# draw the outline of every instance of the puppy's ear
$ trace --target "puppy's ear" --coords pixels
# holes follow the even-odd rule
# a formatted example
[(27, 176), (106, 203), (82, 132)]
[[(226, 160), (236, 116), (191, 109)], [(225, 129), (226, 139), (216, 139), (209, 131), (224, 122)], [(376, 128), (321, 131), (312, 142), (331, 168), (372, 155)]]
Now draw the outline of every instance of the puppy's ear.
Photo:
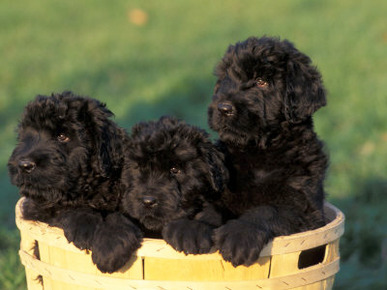
[(92, 165), (95, 170), (105, 177), (113, 175), (121, 167), (123, 147), (123, 136), (125, 135), (124, 130), (120, 128), (113, 122), (109, 118), (114, 114), (108, 109), (107, 109), (105, 104), (93, 99), (87, 99), (82, 108), (81, 107), (80, 117), (83, 118), (86, 128), (90, 133), (94, 148), (93, 156), (95, 161)]
[(287, 66), (286, 79), (286, 93), (284, 102), (285, 108), (285, 115), (288, 121), (293, 122), (299, 122), (309, 117), (321, 107), (326, 105), (326, 95), (324, 87), (322, 83), (321, 76), (317, 69), (311, 65), (311, 61), (309, 57), (299, 52), (297, 52), (289, 58)]
[(208, 148), (204, 154), (205, 161), (208, 167), (208, 179), (214, 191), (219, 194), (223, 191), (228, 181), (229, 176), (226, 168), (224, 159), (224, 155), (220, 152), (213, 146)]

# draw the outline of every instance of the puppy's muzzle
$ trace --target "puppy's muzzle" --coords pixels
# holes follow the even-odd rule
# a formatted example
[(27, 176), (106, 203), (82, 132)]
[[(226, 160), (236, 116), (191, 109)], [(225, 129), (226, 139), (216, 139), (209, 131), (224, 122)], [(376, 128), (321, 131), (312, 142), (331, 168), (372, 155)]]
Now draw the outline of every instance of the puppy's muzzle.
[(218, 111), (223, 115), (227, 116), (231, 116), (235, 113), (235, 109), (233, 105), (229, 103), (219, 103), (217, 106)]
[(31, 173), (36, 167), (36, 163), (33, 161), (29, 159), (23, 159), (18, 162), (19, 169), (23, 172), (27, 173)]

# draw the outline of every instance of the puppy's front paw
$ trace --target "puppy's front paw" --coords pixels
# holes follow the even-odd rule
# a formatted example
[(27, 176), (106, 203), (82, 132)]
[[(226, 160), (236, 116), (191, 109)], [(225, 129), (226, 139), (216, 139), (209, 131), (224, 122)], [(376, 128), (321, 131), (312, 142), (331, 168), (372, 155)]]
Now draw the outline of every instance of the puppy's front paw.
[(107, 217), (106, 221), (99, 225), (95, 233), (92, 245), (92, 260), (99, 270), (104, 273), (112, 273), (118, 270), (128, 262), (137, 249), (141, 246), (142, 238), (142, 234), (139, 228), (138, 228), (130, 221), (125, 217), (115, 212)]
[(231, 220), (226, 224), (215, 230), (213, 237), (215, 245), (225, 260), (231, 262), (234, 267), (241, 265), (249, 266), (256, 262), (262, 249), (267, 242), (266, 233), (254, 225), (237, 220)]
[(179, 219), (173, 221), (169, 223), (163, 228), (162, 235), (165, 241), (178, 251), (182, 251), (186, 254), (200, 254), (209, 253), (213, 245), (212, 238), (213, 228), (207, 224), (195, 220), (183, 219)]
[(98, 224), (102, 223), (102, 217), (99, 213), (88, 211), (82, 211), (72, 210), (62, 214), (60, 222), (60, 226), (64, 229), (64, 234), (68, 241), (73, 243), (77, 247), (82, 250), (85, 249), (90, 249), (94, 234)]

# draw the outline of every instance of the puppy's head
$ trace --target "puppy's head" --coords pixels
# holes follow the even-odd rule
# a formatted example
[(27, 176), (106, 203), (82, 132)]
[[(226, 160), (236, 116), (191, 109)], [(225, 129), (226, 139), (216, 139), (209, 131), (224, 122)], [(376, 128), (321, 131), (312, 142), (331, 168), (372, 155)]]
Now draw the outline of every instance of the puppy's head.
[[(33, 198), (56, 202), (65, 199), (75, 199), (79, 193), (89, 190), (87, 178), (92, 171), (95, 178), (103, 178), (118, 171), (119, 158), (117, 154), (121, 146), (122, 132), (108, 119), (112, 114), (103, 104), (96, 100), (76, 96), (69, 92), (48, 96), (39, 96), (27, 105), (18, 127), (18, 143), (9, 159), (8, 166), (11, 182), (20, 188), (20, 194)], [(124, 159), (121, 155), (121, 168)]]
[(155, 122), (140, 123), (134, 126), (132, 132), (132, 142), (126, 151), (123, 175), (123, 181), (126, 187), (126, 191), (123, 200), (123, 210), (138, 220), (144, 227), (152, 231), (160, 231), (166, 222), (179, 217), (194, 214), (201, 206), (205, 199), (209, 200), (218, 198), (227, 178), (227, 172), (223, 164), (223, 155), (217, 151), (204, 131), (172, 118), (164, 117)]
[(215, 72), (217, 79), (212, 102), (208, 110), (210, 127), (219, 133), (221, 140), (231, 142), (243, 144), (252, 139), (256, 140), (269, 132), (278, 129), (282, 122), (296, 123), (301, 122), (308, 118), (317, 110), (326, 104), (325, 92), (320, 75), (316, 68), (312, 66), (310, 58), (296, 49), (290, 42), (268, 37), (250, 38), (243, 42), (239, 42), (229, 47), (221, 61), (217, 66)]

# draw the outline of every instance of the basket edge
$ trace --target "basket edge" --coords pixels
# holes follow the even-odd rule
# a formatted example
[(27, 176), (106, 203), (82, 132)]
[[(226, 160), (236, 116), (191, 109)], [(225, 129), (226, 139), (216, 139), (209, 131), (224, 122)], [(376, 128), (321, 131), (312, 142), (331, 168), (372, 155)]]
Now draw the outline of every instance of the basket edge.
[[(340, 238), (344, 232), (344, 226), (345, 216), (340, 210), (331, 204), (326, 202), (324, 206), (336, 213), (336, 218), (325, 226), (314, 230), (302, 232), (287, 236), (281, 236), (275, 238), (265, 246), (261, 252), (260, 257), (266, 257), (274, 255), (279, 255), (308, 249), (327, 244)], [(16, 224), (20, 231), (25, 230), (30, 236), (39, 241), (43, 240), (42, 236), (45, 236), (44, 242), (52, 246), (76, 252), (84, 252), (68, 242), (63, 233), (62, 229), (50, 226), (44, 223), (36, 221), (31, 221), (23, 220), (21, 212), (21, 207), (24, 197), (17, 202), (15, 210), (16, 216)], [(218, 252), (200, 255), (186, 255), (175, 250), (162, 239), (153, 239), (145, 238), (141, 247), (135, 255), (139, 257), (150, 257), (184, 259), (188, 257), (191, 259), (209, 259), (224, 260)], [(314, 239), (309, 239), (312, 235)]]

